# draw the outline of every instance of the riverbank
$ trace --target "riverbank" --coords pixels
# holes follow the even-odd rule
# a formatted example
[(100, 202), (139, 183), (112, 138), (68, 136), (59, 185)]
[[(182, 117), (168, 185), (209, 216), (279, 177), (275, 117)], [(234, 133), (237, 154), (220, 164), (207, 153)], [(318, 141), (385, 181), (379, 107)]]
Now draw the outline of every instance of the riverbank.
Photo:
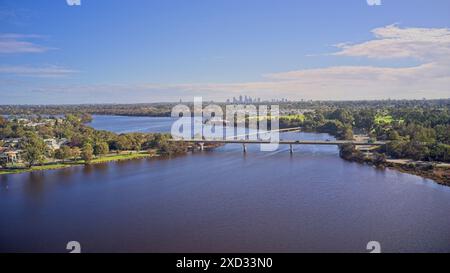
[(44, 165), (34, 166), (30, 168), (0, 169), (0, 175), (7, 174), (14, 174), (30, 172), (49, 170), (53, 170), (67, 168), (75, 166), (85, 165), (89, 165), (120, 161), (139, 159), (160, 156), (155, 152), (151, 153), (147, 151), (141, 152), (128, 152), (130, 153), (123, 152), (120, 154), (111, 154), (93, 159), (91, 162), (87, 163), (83, 160), (49, 163)]
[(446, 164), (435, 164), (428, 162), (422, 162), (407, 160), (387, 160), (386, 167), (405, 173), (411, 174), (423, 177), (432, 180), (441, 185), (450, 186), (450, 167)]
[(450, 164), (433, 162), (416, 161), (408, 159), (386, 159), (385, 154), (373, 153), (366, 154), (356, 150), (344, 150), (347, 148), (341, 146), (340, 157), (345, 160), (362, 164), (366, 164), (374, 166), (378, 168), (389, 168), (400, 172), (414, 175), (429, 179), (430, 179), (441, 185), (450, 186)]

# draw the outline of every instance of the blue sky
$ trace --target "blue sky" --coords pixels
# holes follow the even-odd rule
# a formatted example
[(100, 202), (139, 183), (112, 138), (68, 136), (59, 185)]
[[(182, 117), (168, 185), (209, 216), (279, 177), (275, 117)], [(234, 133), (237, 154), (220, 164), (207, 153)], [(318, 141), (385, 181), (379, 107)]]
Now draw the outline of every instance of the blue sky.
[(243, 94), (264, 98), (315, 99), (341, 100), (346, 99), (411, 98), (450, 98), (450, 30), (450, 0), (381, 0), (381, 6), (369, 6), (365, 0), (332, 1), (328, 0), (303, 1), (299, 0), (178, 0), (151, 1), (143, 0), (81, 0), (81, 6), (68, 6), (65, 0), (0, 0), (0, 104), (112, 103), (192, 100), (194, 96), (202, 96), (206, 99), (222, 100)]

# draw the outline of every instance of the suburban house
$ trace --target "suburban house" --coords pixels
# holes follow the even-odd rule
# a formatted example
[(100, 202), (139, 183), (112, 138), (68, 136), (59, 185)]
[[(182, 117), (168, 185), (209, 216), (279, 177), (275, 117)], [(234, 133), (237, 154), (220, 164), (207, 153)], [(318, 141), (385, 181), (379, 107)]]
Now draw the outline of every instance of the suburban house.
[(19, 138), (5, 138), (7, 139), (3, 139), (4, 145), (2, 146), (7, 147), (13, 148), (18, 147), (19, 143), (21, 139)]
[(48, 125), (53, 126), (55, 125), (56, 121), (55, 119), (43, 119), (38, 122), (30, 121), (24, 124), (27, 127), (35, 127)]
[(52, 150), (56, 150), (61, 148), (61, 146), (69, 142), (68, 141), (68, 140), (64, 138), (60, 139), (52, 138), (48, 139), (45, 139), (44, 141), (48, 148), (50, 148)]
[(0, 162), (12, 163), (16, 163), (20, 161), (20, 150), (14, 150), (10, 148), (2, 147), (0, 149)]

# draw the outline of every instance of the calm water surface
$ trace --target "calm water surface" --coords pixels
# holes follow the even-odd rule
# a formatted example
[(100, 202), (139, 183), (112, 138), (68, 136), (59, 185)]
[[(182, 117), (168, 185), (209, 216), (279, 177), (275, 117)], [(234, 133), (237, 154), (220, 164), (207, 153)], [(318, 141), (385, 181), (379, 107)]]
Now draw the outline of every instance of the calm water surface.
[[(367, 241), (380, 241), (383, 251), (390, 252), (431, 251), (450, 252), (450, 189), (418, 177), (389, 170), (384, 171), (341, 160), (336, 147), (305, 146), (297, 148), (291, 157), (286, 146), (275, 152), (260, 152), (257, 146), (251, 147), (245, 156), (240, 145), (227, 145), (213, 151), (198, 152), (175, 158), (139, 160), (24, 174), (0, 176), (0, 251), (18, 252), (66, 252), (65, 246), (68, 241), (75, 240), (80, 242), (85, 252), (294, 252), (318, 252), (327, 251), (366, 252)], [(173, 119), (165, 118), (96, 116), (92, 126), (118, 132), (141, 131), (169, 131)], [(323, 134), (289, 133), (282, 135), (283, 139), (326, 139), (331, 137)]]
[(116, 116), (111, 116), (93, 115), (93, 121), (88, 125), (98, 129), (112, 131), (118, 133), (143, 132), (155, 132), (157, 133), (170, 132), (170, 128), (172, 124), (177, 118), (159, 117), (138, 117)]

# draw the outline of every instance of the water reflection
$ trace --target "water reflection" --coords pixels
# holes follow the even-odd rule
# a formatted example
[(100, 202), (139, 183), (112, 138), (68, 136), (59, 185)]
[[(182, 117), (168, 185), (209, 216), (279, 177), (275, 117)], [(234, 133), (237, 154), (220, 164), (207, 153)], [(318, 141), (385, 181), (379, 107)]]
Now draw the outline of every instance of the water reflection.
[(4, 175), (0, 175), (0, 191), (7, 191), (9, 188), (9, 176)]
[(45, 187), (49, 185), (44, 182), (46, 182), (45, 177), (46, 176), (45, 172), (41, 171), (36, 171), (38, 172), (32, 172), (23, 174), (23, 175), (29, 177), (27, 178), (25, 183), (24, 188), (25, 193), (31, 198), (35, 200), (40, 200), (43, 196), (45, 193)]

